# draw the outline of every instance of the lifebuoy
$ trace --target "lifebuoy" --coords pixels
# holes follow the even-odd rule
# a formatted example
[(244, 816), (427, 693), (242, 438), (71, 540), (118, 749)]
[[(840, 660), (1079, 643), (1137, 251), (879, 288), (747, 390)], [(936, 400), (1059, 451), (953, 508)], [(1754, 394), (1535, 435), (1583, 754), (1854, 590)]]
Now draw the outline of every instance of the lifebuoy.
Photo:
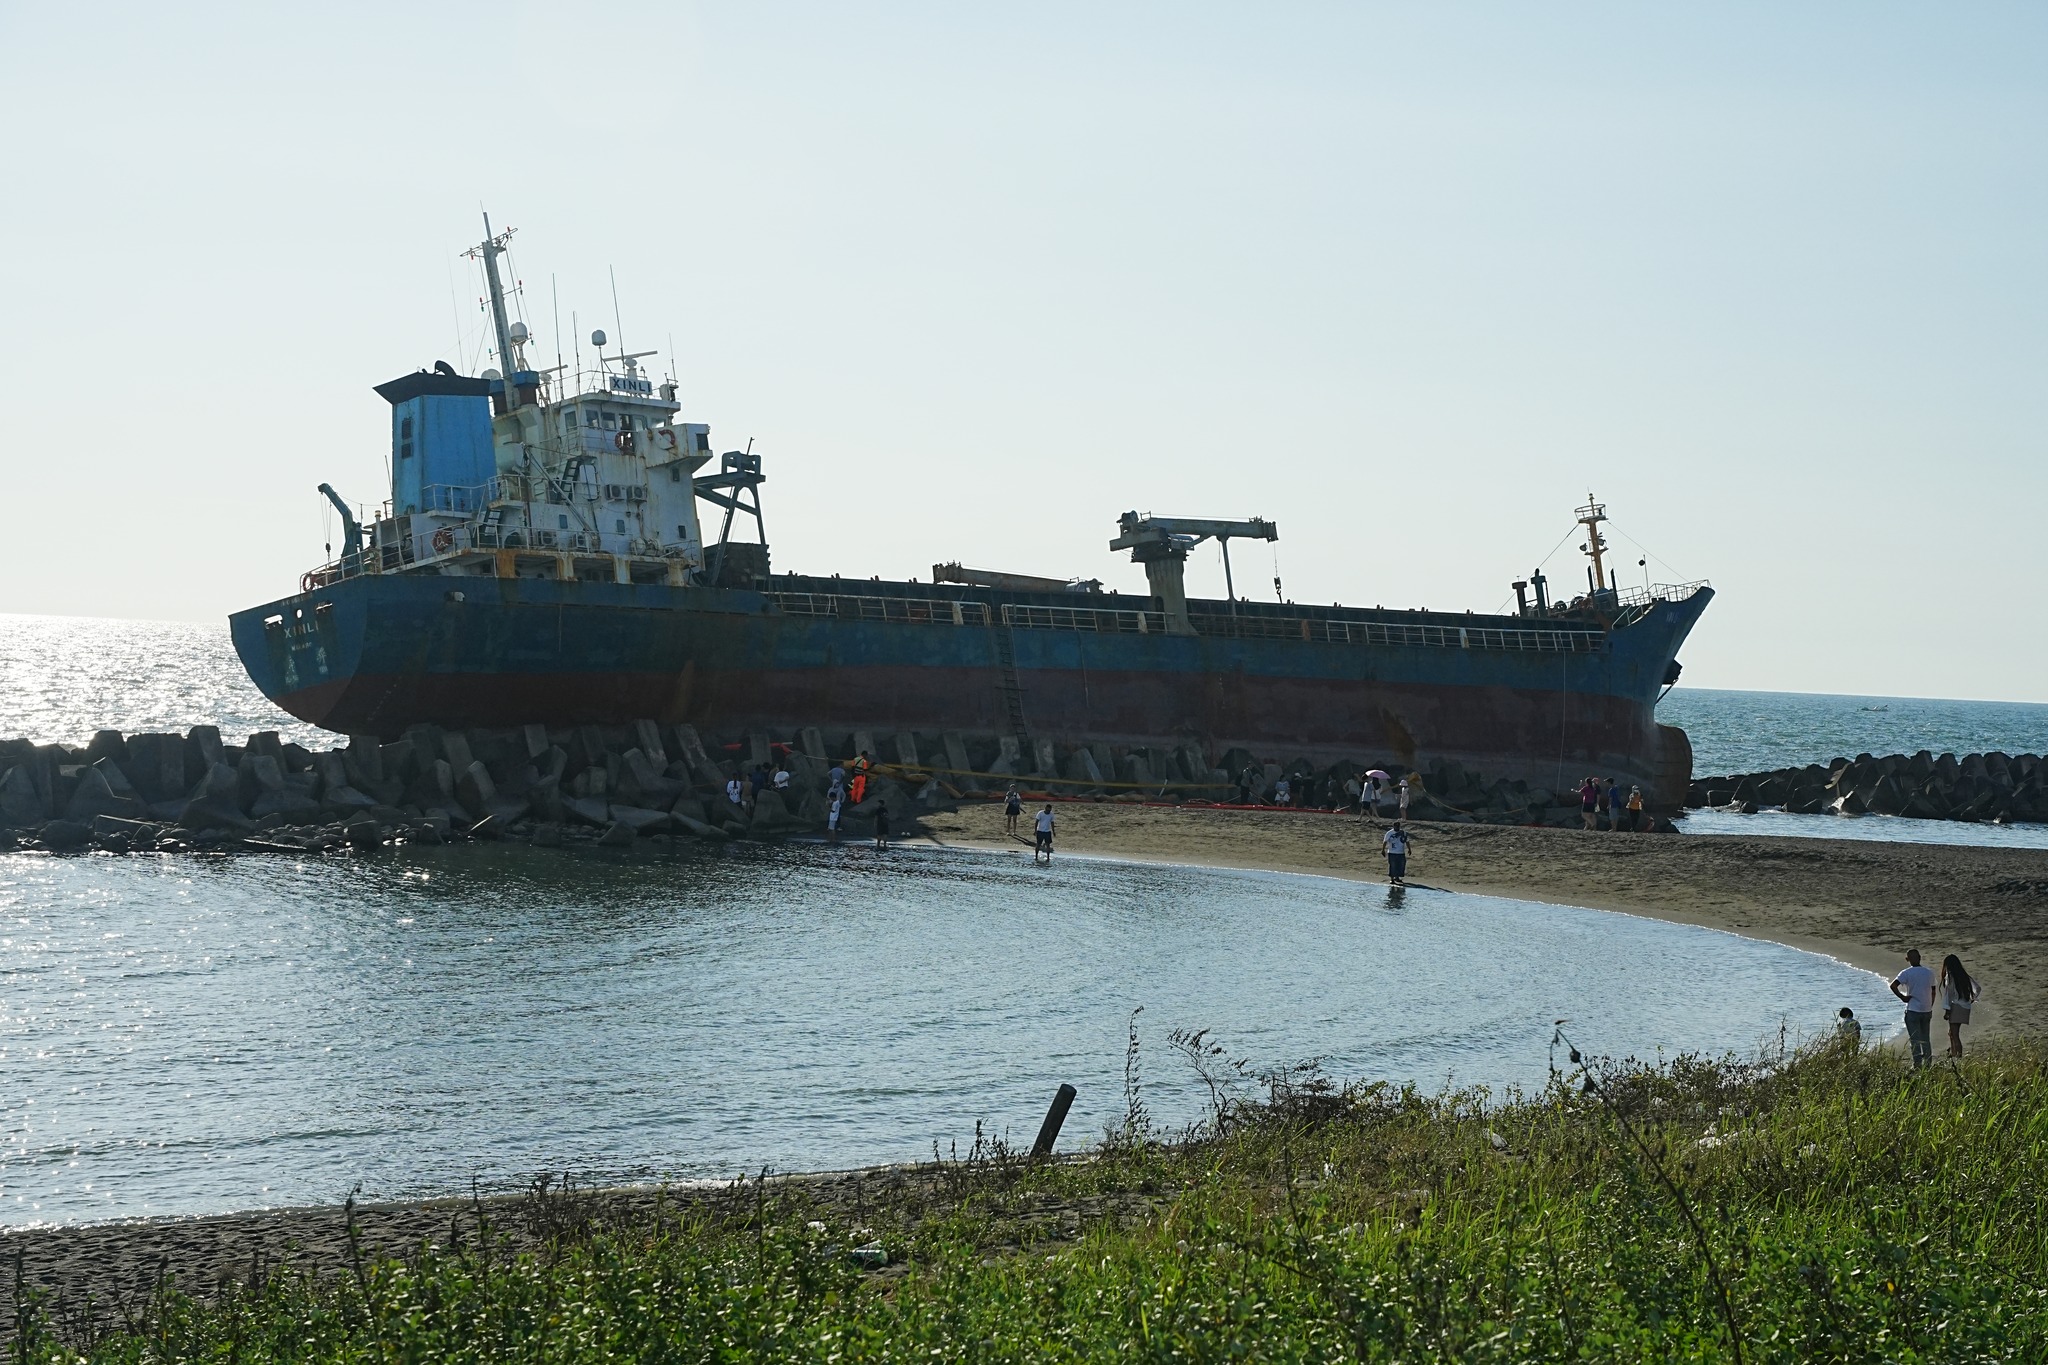
[(434, 532), (431, 543), (435, 553), (445, 553), (452, 549), (454, 544), (454, 536), (451, 528), (441, 527)]
[(633, 446), (633, 433), (629, 428), (618, 432), (615, 437), (615, 444), (620, 453), (631, 453)]

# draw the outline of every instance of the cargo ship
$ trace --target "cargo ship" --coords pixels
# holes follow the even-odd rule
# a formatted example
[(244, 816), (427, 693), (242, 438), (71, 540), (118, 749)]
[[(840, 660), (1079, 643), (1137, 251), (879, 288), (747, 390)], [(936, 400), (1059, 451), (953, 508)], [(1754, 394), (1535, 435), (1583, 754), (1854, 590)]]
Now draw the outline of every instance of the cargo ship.
[[(390, 501), (366, 519), (324, 483), (344, 527), (340, 553), (303, 576), (297, 593), (232, 615), (232, 640), (253, 681), (284, 710), (318, 727), (391, 739), (416, 722), (451, 727), (673, 722), (715, 733), (967, 732), (1028, 760), (1038, 742), (1198, 748), (1214, 762), (1233, 748), (1286, 761), (1455, 762), (1478, 773), (1560, 788), (1591, 771), (1642, 784), (1654, 805), (1678, 805), (1690, 783), (1691, 751), (1683, 731), (1655, 722), (1656, 702), (1678, 676), (1677, 652), (1713, 594), (1706, 582), (1621, 588), (1607, 562), (1601, 503), (1583, 505), (1585, 590), (1555, 601), (1541, 571), (1515, 581), (1513, 614), (1312, 606), (1242, 597), (1228, 573), (1231, 541), (1278, 539), (1274, 522), (1122, 514), (1109, 547), (1144, 566), (1147, 594), (1104, 591), (1100, 584), (935, 564), (932, 582), (776, 574), (771, 567), (762, 509), (763, 459), (749, 449), (713, 454), (710, 426), (684, 419), (673, 374), (657, 383), (649, 359), (594, 331), (595, 362), (535, 369), (529, 329), (511, 314), (500, 262), (512, 233), (492, 234), (487, 220), (480, 261), (498, 366), (471, 377), (444, 363), (374, 386), (391, 413)], [(1214, 540), (1222, 545), (1227, 597), (1189, 598), (1183, 573), (1191, 547)]]

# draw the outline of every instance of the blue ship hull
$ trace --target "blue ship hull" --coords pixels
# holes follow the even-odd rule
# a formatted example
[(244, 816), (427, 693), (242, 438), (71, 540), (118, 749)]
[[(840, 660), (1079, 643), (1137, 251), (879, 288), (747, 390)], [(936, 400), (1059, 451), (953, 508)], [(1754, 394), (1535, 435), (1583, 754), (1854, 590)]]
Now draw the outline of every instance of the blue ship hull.
[(261, 690), (294, 716), (335, 731), (391, 737), (418, 721), (453, 727), (672, 721), (716, 731), (966, 730), (1118, 744), (1202, 743), (1212, 754), (1237, 746), (1280, 759), (1373, 758), (1421, 767), (1438, 758), (1555, 788), (1592, 770), (1641, 784), (1660, 805), (1679, 802), (1690, 779), (1690, 750), (1681, 731), (1655, 724), (1655, 702), (1712, 590), (1632, 608), (1616, 622), (1577, 617), (1493, 617), (1192, 601), (1198, 635), (1168, 634), (1153, 598), (1008, 592), (777, 576), (764, 591), (532, 578), (399, 573), (356, 576), (237, 614), (230, 621), (237, 650)]

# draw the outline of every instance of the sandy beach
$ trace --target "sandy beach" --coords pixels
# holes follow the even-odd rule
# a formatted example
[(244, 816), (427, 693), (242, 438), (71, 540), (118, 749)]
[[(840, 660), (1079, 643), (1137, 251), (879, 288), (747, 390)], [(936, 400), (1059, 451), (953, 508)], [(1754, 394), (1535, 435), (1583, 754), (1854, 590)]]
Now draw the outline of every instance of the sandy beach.
[[(1602, 834), (1534, 828), (1420, 824), (1408, 873), (1411, 885), (1613, 910), (1712, 927), (1820, 952), (1889, 976), (1911, 945), (1933, 960), (1955, 950), (1987, 984), (1971, 1039), (2048, 1031), (2048, 851), (1764, 837)], [(88, 1293), (102, 1305), (140, 1302), (163, 1274), (196, 1291), (248, 1277), (282, 1260), (318, 1274), (350, 1273), (351, 1259), (341, 1208), (315, 1208), (20, 1231), (0, 1235), (0, 1262), (21, 1256), (26, 1279), (49, 1286), (75, 1305)], [(1385, 879), (1376, 830), (1348, 816), (1068, 803), (1058, 806), (1060, 854), (1317, 874), (1373, 882)], [(389, 1254), (476, 1238), (480, 1215), (515, 1245), (530, 1245), (560, 1218), (580, 1216), (577, 1205), (526, 1196), (475, 1203), (465, 1197), (359, 1208), (358, 1234), (363, 1255)], [(926, 833), (911, 844), (1027, 852), (1028, 841), (1008, 838), (994, 803), (926, 817)], [(716, 1190), (616, 1191), (585, 1197), (612, 1217), (648, 1217), (661, 1203), (718, 1201)], [(864, 1202), (878, 1182), (901, 1183), (902, 1171), (802, 1178), (822, 1200)]]

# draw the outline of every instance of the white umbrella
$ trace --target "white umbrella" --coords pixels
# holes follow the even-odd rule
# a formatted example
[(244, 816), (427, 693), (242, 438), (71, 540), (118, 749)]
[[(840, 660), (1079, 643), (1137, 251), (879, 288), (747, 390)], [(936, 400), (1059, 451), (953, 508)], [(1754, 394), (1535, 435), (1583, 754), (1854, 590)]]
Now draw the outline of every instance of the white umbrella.
[(1378, 768), (1367, 771), (1366, 776), (1384, 780), (1391, 780), (1391, 775), (1386, 771)]

